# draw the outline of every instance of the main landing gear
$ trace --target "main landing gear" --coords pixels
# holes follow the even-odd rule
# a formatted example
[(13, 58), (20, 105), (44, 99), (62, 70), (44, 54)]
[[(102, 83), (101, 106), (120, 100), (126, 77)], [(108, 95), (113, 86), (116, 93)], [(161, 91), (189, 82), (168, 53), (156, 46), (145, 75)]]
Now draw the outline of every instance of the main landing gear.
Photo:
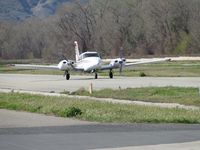
[(113, 77), (113, 73), (112, 70), (111, 71), (110, 69), (109, 76), (112, 80)]
[[(109, 76), (112, 80), (113, 77), (113, 73), (112, 70), (110, 70), (109, 75)], [(99, 73), (95, 72), (95, 79), (98, 79), (98, 74)]]
[(70, 73), (67, 71), (65, 71), (66, 80), (69, 80), (70, 78)]
[(95, 71), (95, 79), (99, 78), (98, 77), (98, 75)]

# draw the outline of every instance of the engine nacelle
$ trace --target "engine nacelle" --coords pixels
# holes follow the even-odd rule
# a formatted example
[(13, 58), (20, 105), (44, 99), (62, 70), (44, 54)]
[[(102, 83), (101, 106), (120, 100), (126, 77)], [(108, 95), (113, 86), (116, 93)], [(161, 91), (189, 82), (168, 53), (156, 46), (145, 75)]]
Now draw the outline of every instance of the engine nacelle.
[(110, 65), (114, 68), (118, 68), (122, 65), (125, 65), (126, 61), (126, 59), (124, 58), (116, 58), (118, 59), (113, 59), (110, 63)]
[(63, 60), (59, 62), (58, 67), (59, 69), (63, 71), (68, 70), (71, 68), (72, 62), (65, 60)]

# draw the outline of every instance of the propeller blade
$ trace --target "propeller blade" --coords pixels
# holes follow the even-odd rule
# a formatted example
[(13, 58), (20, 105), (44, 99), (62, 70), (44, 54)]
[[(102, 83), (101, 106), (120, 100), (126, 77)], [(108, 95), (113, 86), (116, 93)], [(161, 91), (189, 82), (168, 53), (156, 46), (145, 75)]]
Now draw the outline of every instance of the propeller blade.
[(67, 75), (67, 71), (65, 71), (63, 76), (65, 77)]
[(122, 73), (122, 70), (123, 66), (121, 62), (120, 64), (119, 71), (121, 77)]
[(123, 47), (120, 47), (120, 56), (118, 57), (123, 58), (124, 56), (124, 51)]
[(120, 77), (122, 75), (123, 67), (123, 62), (124, 64), (123, 59), (124, 55), (124, 51), (123, 47), (120, 47), (120, 53), (119, 51), (120, 59), (120, 63), (119, 61), (120, 65), (119, 69)]

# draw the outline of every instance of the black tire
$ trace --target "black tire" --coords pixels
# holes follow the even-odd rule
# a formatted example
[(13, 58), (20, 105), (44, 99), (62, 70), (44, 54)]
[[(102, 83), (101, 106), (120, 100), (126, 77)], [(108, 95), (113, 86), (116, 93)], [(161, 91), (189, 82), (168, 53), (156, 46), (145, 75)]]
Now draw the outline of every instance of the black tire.
[(95, 73), (95, 79), (98, 79), (98, 75), (99, 74)]
[(68, 72), (66, 75), (66, 80), (69, 80), (70, 78), (70, 74)]
[(109, 76), (112, 80), (113, 76), (113, 72), (111, 70), (109, 73)]

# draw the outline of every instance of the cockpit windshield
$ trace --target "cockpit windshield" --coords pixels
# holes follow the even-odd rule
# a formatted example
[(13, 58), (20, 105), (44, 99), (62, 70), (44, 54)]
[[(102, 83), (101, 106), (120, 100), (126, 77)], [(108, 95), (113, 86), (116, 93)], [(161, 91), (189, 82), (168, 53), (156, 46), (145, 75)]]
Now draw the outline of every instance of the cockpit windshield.
[(100, 57), (98, 53), (96, 52), (86, 52), (84, 53), (79, 56), (79, 60), (81, 60), (85, 58), (92, 57)]
[(83, 54), (83, 59), (89, 57), (99, 57), (98, 53), (87, 53)]

